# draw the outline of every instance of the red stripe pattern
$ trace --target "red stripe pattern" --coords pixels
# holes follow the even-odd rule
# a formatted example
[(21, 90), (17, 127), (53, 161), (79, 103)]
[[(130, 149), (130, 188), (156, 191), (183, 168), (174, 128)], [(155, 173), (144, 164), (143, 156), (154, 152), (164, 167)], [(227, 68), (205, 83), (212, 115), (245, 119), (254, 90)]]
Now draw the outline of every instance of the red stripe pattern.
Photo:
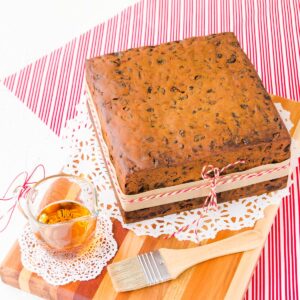
[[(86, 58), (138, 46), (151, 45), (198, 35), (203, 35), (225, 31), (234, 31), (243, 48), (255, 66), (265, 86), (270, 93), (300, 101), (299, 77), (300, 61), (299, 51), (300, 35), (299, 1), (295, 0), (270, 1), (256, 0), (143, 0), (104, 23), (93, 28), (67, 44), (3, 80), (3, 84), (58, 135), (68, 120), (76, 116), (76, 105), (79, 101), (83, 90), (84, 62)], [(291, 188), (291, 196), (285, 199), (277, 217), (245, 298), (250, 299), (299, 299), (299, 293), (297, 259), (299, 260), (299, 198), (299, 163), (293, 175), (295, 183)]]

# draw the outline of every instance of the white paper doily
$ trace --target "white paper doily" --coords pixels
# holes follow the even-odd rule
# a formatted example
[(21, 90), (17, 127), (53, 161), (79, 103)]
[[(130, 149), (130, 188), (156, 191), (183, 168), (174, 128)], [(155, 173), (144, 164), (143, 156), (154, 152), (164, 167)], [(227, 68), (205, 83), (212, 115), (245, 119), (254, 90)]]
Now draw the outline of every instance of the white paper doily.
[(22, 263), (26, 269), (36, 273), (49, 283), (53, 285), (63, 285), (70, 282), (90, 280), (98, 276), (107, 263), (115, 254), (117, 250), (117, 244), (112, 233), (112, 223), (109, 218), (100, 215), (97, 220), (97, 224), (95, 236), (88, 246), (84, 249), (83, 253), (76, 255), (69, 253), (57, 255), (55, 252), (51, 253), (42, 246), (34, 235), (28, 223), (19, 238), (19, 242), (21, 251), (21, 257)]
[[(117, 206), (115, 197), (105, 165), (91, 121), (88, 114), (85, 96), (83, 96), (77, 107), (77, 115), (74, 120), (69, 121), (62, 134), (62, 148), (69, 153), (69, 158), (64, 168), (64, 172), (76, 175), (84, 175), (90, 179), (97, 189), (100, 201), (100, 211), (108, 216), (118, 219), (122, 222), (122, 218), (119, 210)], [(266, 207), (271, 204), (279, 203), (284, 196), (288, 195), (288, 188), (267, 194), (242, 199), (219, 204), (217, 211), (209, 210), (203, 214), (202, 212), (203, 217), (186, 231), (176, 234), (177, 240), (189, 240), (194, 242), (198, 242), (204, 239), (214, 238), (219, 231), (227, 229), (236, 230), (246, 227), (250, 227), (254, 225), (257, 220), (263, 218), (263, 212)], [(123, 227), (131, 230), (137, 235), (147, 235), (155, 237), (165, 234), (171, 234), (183, 226), (192, 223), (198, 216), (200, 209), (183, 212), (166, 216), (129, 224), (123, 224)], [(288, 129), (292, 128), (293, 124), (290, 120), (290, 113), (282, 108), (281, 104), (275, 104)], [(196, 228), (197, 234), (194, 233)]]

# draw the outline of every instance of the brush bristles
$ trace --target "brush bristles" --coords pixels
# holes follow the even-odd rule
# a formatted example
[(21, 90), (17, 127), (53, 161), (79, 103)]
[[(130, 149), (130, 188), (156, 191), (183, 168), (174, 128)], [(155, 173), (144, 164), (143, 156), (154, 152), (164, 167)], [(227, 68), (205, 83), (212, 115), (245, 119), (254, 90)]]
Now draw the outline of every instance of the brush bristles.
[(149, 285), (141, 265), (137, 257), (133, 257), (110, 265), (107, 268), (110, 276), (112, 280), (113, 285), (116, 291), (119, 292), (128, 291), (137, 289), (142, 288)]

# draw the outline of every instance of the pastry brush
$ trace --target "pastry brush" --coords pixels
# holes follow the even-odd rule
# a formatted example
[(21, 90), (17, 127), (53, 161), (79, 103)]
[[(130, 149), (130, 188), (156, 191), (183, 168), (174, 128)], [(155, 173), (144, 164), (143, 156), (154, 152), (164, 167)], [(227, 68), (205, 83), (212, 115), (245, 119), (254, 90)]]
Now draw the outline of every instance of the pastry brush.
[(143, 254), (115, 263), (108, 265), (108, 271), (110, 276), (115, 290), (119, 292), (134, 290), (168, 281), (177, 278), (183, 272), (189, 268), (199, 263), (218, 257), (230, 254), (251, 250), (262, 245), (264, 240), (260, 232), (253, 230), (249, 230), (225, 239), (205, 245), (186, 249), (168, 249), (164, 248)]

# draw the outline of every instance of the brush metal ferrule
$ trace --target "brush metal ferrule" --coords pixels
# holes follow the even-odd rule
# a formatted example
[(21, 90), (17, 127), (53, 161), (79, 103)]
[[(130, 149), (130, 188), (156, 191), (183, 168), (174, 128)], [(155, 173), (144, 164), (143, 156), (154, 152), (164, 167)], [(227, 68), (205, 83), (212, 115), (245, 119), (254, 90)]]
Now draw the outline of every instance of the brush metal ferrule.
[(171, 279), (171, 277), (168, 271), (163, 258), (158, 250), (154, 251), (143, 254), (141, 254), (137, 256), (138, 260), (140, 263), (143, 270), (149, 286), (164, 282)]

